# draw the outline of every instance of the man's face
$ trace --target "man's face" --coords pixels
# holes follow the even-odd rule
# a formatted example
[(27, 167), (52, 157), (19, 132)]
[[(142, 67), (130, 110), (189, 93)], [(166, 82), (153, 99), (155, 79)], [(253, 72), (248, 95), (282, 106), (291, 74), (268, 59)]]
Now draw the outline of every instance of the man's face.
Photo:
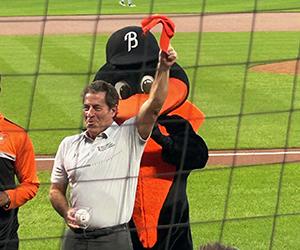
[(106, 93), (104, 92), (98, 92), (97, 94), (89, 93), (85, 95), (83, 106), (83, 115), (85, 123), (86, 128), (91, 138), (96, 139), (94, 138), (98, 135), (111, 125), (111, 124), (116, 113), (117, 108), (115, 107), (111, 109), (109, 109), (109, 108), (105, 101), (105, 97)]

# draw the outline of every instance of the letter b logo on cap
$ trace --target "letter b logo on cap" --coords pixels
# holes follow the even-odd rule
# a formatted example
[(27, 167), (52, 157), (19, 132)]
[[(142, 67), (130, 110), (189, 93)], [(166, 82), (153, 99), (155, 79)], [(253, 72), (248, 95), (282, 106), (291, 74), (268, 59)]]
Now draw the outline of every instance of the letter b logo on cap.
[(159, 48), (157, 41), (155, 37), (151, 32), (147, 32), (147, 34), (143, 36), (143, 31), (141, 27), (135, 26), (129, 26), (121, 29), (113, 33), (109, 39), (106, 48), (107, 62), (114, 65), (126, 65), (137, 64), (145, 62), (150, 62), (158, 60)]
[(127, 33), (126, 33), (124, 37), (124, 41), (127, 41), (128, 43), (128, 52), (130, 52), (132, 48), (136, 48), (138, 45), (138, 41), (137, 36), (138, 36), (136, 32), (131, 31)]

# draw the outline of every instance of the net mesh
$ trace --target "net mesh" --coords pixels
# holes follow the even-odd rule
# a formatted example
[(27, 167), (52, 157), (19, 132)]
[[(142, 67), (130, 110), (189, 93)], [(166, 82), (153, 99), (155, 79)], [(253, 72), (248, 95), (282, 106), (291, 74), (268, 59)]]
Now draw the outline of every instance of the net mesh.
[[(189, 100), (202, 110), (206, 116), (205, 122), (198, 132), (206, 141), (210, 150), (210, 157), (207, 168), (193, 171), (189, 177), (187, 190), (190, 204), (190, 222), (195, 249), (208, 242), (219, 241), (237, 246), (241, 249), (297, 249), (300, 242), (298, 224), (299, 218), (299, 128), (300, 110), (298, 77), (300, 45), (299, 29), (300, 25), (299, 7), (292, 1), (282, 3), (283, 7), (275, 4), (270, 7), (261, 0), (249, 1), (248, 7), (232, 6), (221, 12), (208, 1), (195, 4), (199, 12), (168, 14), (176, 25), (176, 34), (172, 41), (179, 54), (178, 62), (188, 74), (191, 86)], [(111, 33), (124, 26), (140, 25), (140, 21), (149, 14), (156, 13), (162, 2), (150, 1), (145, 14), (107, 14), (118, 3), (94, 2), (95, 10), (87, 15), (58, 15), (51, 7), (51, 0), (41, 3), (43, 15), (5, 16), (0, 17), (1, 46), (5, 52), (2, 56), (2, 97), (1, 112), (29, 132), (37, 154), (54, 155), (62, 138), (68, 135), (78, 133), (82, 127), (80, 95), (82, 88), (92, 80), (96, 72), (105, 62), (105, 45)], [(37, 196), (20, 209), (20, 231), (21, 249), (60, 249), (66, 226), (47, 200), (49, 188), (49, 171), (52, 166), (53, 156), (37, 160), (40, 170), (39, 174), (42, 184)], [(255, 69), (261, 65), (272, 65), (272, 69)], [(153, 30), (159, 40), (160, 28)], [(292, 63), (287, 69), (286, 63)]]

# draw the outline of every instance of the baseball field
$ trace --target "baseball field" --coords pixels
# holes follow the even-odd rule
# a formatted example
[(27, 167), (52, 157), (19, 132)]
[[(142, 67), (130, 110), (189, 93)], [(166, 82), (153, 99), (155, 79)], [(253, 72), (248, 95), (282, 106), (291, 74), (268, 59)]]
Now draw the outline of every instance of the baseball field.
[[(60, 249), (61, 237), (66, 227), (63, 220), (55, 212), (48, 199), (48, 194), (52, 159), (62, 138), (78, 132), (82, 126), (80, 91), (93, 77), (95, 73), (105, 62), (105, 45), (111, 33), (124, 26), (140, 25), (140, 21), (150, 13), (165, 13), (176, 23), (176, 32), (171, 42), (179, 54), (178, 62), (187, 72), (191, 85), (189, 100), (205, 113), (206, 119), (198, 132), (206, 141), (210, 150), (210, 159), (207, 167), (190, 175), (188, 184), (191, 224), (195, 249), (203, 243), (218, 241), (234, 245), (241, 249), (299, 249), (299, 214), (300, 191), (299, 187), (300, 109), (298, 67), (300, 49), (300, 7), (298, 1), (253, 1), (201, 1), (191, 0), (184, 3), (177, 1), (134, 1), (136, 8), (122, 7), (117, 2), (92, 0), (80, 1), (15, 1), (2, 0), (0, 4), (0, 41), (1, 45), (0, 66), (2, 81), (1, 112), (8, 118), (26, 129), (32, 139), (38, 159), (39, 174), (42, 184), (37, 196), (20, 209), (20, 249)], [(160, 27), (153, 30), (159, 40)]]

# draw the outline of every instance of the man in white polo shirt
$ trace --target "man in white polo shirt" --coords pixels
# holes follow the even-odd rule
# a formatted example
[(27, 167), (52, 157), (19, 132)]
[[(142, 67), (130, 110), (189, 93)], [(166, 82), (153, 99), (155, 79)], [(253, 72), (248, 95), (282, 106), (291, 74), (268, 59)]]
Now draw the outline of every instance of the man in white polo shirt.
[[(114, 120), (117, 114), (119, 98), (118, 92), (112, 85), (100, 80), (92, 83), (83, 90), (83, 116), (85, 123), (86, 131), (80, 134), (67, 137), (62, 141), (57, 152), (51, 177), (50, 200), (55, 210), (63, 217), (70, 228), (66, 232), (63, 242), (63, 249), (68, 250), (84, 249), (89, 250), (99, 249), (104, 250), (126, 250), (132, 249), (130, 234), (126, 226), (132, 215), (138, 178), (140, 162), (146, 142), (151, 132), (168, 93), (169, 77), (170, 68), (177, 58), (177, 53), (170, 45), (167, 52), (160, 51), (156, 74), (148, 99), (142, 106), (136, 116), (126, 121), (120, 127)], [(66, 193), (68, 185), (70, 185), (70, 206)]]

